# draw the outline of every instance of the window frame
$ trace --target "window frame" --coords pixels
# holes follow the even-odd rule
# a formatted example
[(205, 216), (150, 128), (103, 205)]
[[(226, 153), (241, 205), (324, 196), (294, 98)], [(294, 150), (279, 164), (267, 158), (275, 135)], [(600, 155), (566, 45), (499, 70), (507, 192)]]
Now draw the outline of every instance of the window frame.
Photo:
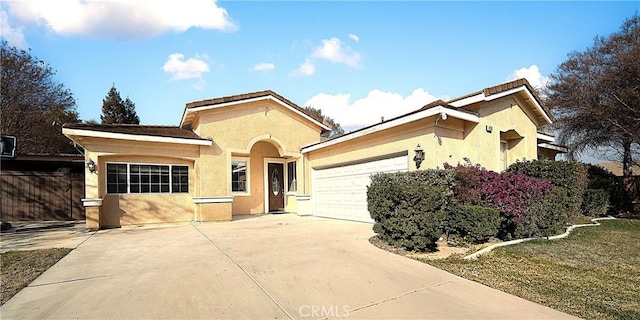
[[(250, 157), (232, 157), (231, 162), (229, 168), (230, 172), (229, 181), (229, 189), (233, 195), (238, 196), (250, 196)], [(245, 162), (245, 191), (234, 191), (233, 189), (234, 179), (233, 166), (234, 162)]]
[[(286, 193), (290, 195), (294, 195), (297, 193), (298, 187), (298, 178), (297, 171), (298, 173), (297, 166), (297, 160), (293, 160), (293, 161), (286, 162), (286, 179), (287, 183), (286, 188)], [(289, 165), (293, 165), (293, 179), (292, 179)], [(297, 187), (293, 190), (291, 190), (292, 181), (295, 181), (295, 185)]]
[[(127, 162), (105, 162), (105, 191), (108, 196), (109, 194), (116, 195), (147, 195), (170, 194), (190, 194), (191, 182), (190, 178), (191, 174), (191, 168), (189, 165), (181, 164), (151, 163)], [(131, 192), (132, 176), (131, 165), (136, 166), (154, 166), (160, 167), (168, 167), (168, 177), (169, 179), (168, 184), (169, 192), (162, 192), (162, 179), (161, 174), (157, 176), (161, 178), (159, 178), (158, 186), (160, 191), (156, 192)], [(122, 165), (126, 166), (126, 192), (109, 192), (109, 174), (108, 169), (109, 165)], [(187, 181), (186, 185), (187, 191), (182, 191), (182, 186), (180, 191), (174, 191), (173, 184), (173, 167), (185, 167), (186, 171)], [(135, 183), (141, 184), (141, 179)], [(149, 180), (153, 180), (150, 173)], [(141, 188), (137, 190), (143, 190)]]

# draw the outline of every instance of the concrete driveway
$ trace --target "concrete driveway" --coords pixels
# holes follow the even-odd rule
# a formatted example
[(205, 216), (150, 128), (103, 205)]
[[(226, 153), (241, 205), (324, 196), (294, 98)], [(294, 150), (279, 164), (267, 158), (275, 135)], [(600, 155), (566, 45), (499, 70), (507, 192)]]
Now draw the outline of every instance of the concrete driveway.
[(172, 318), (269, 318), (288, 319), (325, 318), (442, 319), (549, 319), (572, 318), (567, 315), (458, 277), (424, 264), (383, 251), (369, 244), (367, 239), (373, 235), (370, 224), (357, 223), (290, 215), (267, 215), (226, 223), (185, 225), (171, 227), (104, 230), (97, 232), (0, 308), (1, 319), (19, 319), (54, 318), (59, 319), (136, 318), (141, 319)]

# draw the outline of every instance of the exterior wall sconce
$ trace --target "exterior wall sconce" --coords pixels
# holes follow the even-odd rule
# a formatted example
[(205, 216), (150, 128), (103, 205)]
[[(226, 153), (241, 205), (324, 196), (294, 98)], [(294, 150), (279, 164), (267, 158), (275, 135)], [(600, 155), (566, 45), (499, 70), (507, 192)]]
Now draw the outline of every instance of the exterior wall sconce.
[(91, 174), (92, 173), (97, 174), (97, 168), (95, 163), (92, 159), (88, 159), (90, 160), (86, 163), (88, 168)]
[(493, 129), (493, 127), (489, 125), (487, 125), (486, 128), (486, 132), (491, 133), (492, 133)]
[(413, 159), (415, 163), (416, 167), (416, 169), (419, 169), (421, 164), (424, 160), (425, 159), (425, 155), (424, 151), (419, 144), (418, 144), (415, 150), (414, 149), (415, 155)]

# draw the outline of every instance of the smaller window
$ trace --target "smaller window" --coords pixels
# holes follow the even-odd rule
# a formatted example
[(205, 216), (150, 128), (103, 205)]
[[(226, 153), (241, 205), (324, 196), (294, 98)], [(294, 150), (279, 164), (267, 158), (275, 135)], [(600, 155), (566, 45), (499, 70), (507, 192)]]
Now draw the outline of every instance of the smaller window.
[(247, 185), (247, 162), (245, 159), (244, 161), (238, 160), (233, 160), (231, 169), (232, 173), (232, 192), (248, 192)]
[(296, 192), (297, 190), (297, 173), (296, 162), (294, 161), (295, 162), (290, 162), (287, 164), (288, 188), (288, 192)]
[(107, 164), (107, 193), (127, 193), (127, 164)]
[(171, 170), (172, 170), (171, 174), (172, 184), (172, 193), (189, 193), (188, 166), (172, 166)]

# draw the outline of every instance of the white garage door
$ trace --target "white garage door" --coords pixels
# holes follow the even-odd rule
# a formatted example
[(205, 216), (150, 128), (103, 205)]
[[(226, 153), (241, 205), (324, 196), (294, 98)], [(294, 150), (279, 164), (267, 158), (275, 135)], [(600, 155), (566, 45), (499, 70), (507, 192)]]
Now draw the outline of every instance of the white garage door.
[(367, 186), (371, 183), (370, 176), (374, 173), (408, 171), (408, 158), (406, 154), (383, 159), (372, 160), (360, 163), (316, 170), (313, 173), (313, 191), (312, 198), (315, 206), (314, 215), (324, 217), (367, 222), (374, 222), (367, 209)]

